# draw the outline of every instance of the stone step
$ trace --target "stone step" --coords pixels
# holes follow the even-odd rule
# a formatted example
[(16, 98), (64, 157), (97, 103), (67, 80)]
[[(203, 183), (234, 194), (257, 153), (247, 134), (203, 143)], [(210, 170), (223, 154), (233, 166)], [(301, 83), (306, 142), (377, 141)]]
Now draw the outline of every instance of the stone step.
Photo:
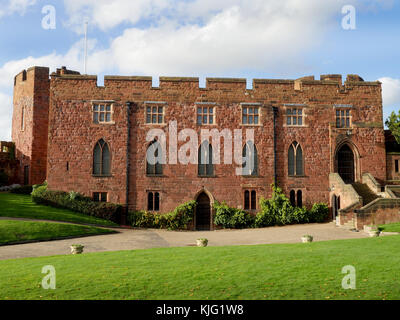
[(359, 183), (361, 182), (355, 182), (357, 183), (353, 183), (352, 185), (356, 192), (362, 197), (363, 201), (363, 206), (364, 206), (368, 204), (378, 198), (382, 198), (381, 197), (377, 195), (369, 188), (367, 184)]

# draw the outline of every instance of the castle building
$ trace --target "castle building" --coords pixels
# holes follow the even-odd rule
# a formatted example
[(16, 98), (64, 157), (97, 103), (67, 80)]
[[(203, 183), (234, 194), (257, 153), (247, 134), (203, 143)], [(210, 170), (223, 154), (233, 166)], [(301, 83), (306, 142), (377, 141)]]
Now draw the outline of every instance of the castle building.
[[(79, 192), (96, 200), (123, 204), (130, 210), (148, 210), (165, 214), (189, 199), (198, 201), (193, 229), (214, 229), (212, 204), (217, 201), (254, 213), (259, 209), (259, 199), (272, 196), (271, 184), (276, 183), (286, 194), (294, 205), (311, 207), (316, 202), (327, 202), (332, 209), (332, 217), (340, 224), (360, 228), (369, 221), (371, 213), (380, 214), (385, 221), (396, 220), (399, 212), (398, 194), (400, 150), (386, 151), (382, 109), (382, 90), (380, 82), (367, 82), (357, 75), (349, 75), (343, 84), (342, 75), (322, 75), (318, 81), (311, 76), (293, 80), (253, 79), (253, 89), (247, 89), (246, 79), (207, 78), (205, 88), (199, 88), (199, 78), (161, 77), (159, 87), (152, 87), (152, 77), (104, 76), (104, 86), (97, 86), (97, 76), (82, 75), (62, 67), (50, 75), (47, 67), (34, 67), (23, 71), (15, 77), (12, 138), (16, 148), (16, 156), (20, 164), (20, 183), (37, 184), (47, 180), (50, 189)], [(239, 165), (222, 161), (218, 164), (202, 160), (201, 155), (210, 160), (217, 151), (211, 141), (198, 138), (197, 145), (199, 162), (180, 163), (177, 159), (188, 138), (184, 131), (189, 129), (200, 137), (204, 129), (232, 135), (239, 130), (242, 134), (239, 149), (243, 156), (253, 159), (254, 166), (238, 175)], [(221, 159), (231, 146), (225, 135), (220, 141)], [(153, 163), (146, 158), (150, 148), (156, 150), (155, 155), (166, 160)], [(164, 132), (165, 139), (148, 140), (149, 131)], [(253, 131), (254, 139), (246, 140), (248, 130)]]

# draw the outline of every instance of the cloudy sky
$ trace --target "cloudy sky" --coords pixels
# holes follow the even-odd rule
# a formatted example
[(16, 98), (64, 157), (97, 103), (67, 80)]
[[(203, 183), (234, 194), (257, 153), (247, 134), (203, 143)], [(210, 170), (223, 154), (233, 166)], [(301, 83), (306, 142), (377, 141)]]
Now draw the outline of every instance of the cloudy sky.
[[(0, 140), (11, 140), (12, 91), (13, 77), (22, 70), (35, 65), (51, 67), (52, 72), (56, 67), (65, 66), (83, 73), (84, 31), (84, 21), (89, 21), (89, 42), (88, 74), (99, 74), (99, 84), (102, 84), (104, 74), (133, 75), (149, 75), (154, 77), (153, 81), (157, 86), (159, 76), (200, 76), (200, 84), (204, 85), (206, 77), (237, 77), (248, 78), (251, 86), (251, 78), (298, 78), (305, 75), (336, 74), (358, 74), (368, 81), (379, 80), (383, 82), (385, 119), (394, 110), (398, 110), (400, 106), (400, 0), (129, 0), (67, 0), (63, 1), (19, 0), (0, 0)], [(343, 7), (350, 5), (356, 9), (355, 31), (343, 29)], [(44, 28), (50, 21), (47, 17), (49, 4), (55, 8), (55, 29)]]

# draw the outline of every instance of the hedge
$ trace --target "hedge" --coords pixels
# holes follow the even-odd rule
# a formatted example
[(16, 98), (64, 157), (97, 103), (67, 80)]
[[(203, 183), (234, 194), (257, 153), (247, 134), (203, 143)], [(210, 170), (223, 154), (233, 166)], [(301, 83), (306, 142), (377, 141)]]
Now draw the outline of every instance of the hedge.
[(60, 208), (64, 208), (87, 215), (103, 219), (112, 221), (116, 223), (120, 223), (123, 207), (117, 204), (102, 202), (94, 202), (91, 198), (85, 197), (80, 194), (73, 191), (69, 193), (60, 191), (52, 191), (47, 189), (47, 184), (42, 185), (35, 185), (33, 188), (32, 199), (35, 203)]
[(196, 201), (190, 201), (178, 206), (175, 210), (169, 213), (163, 214), (159, 214), (145, 211), (141, 211), (129, 212), (127, 216), (127, 220), (128, 224), (134, 227), (147, 228), (152, 228), (174, 230), (182, 230), (187, 229), (188, 225), (194, 219), (194, 213), (197, 203)]

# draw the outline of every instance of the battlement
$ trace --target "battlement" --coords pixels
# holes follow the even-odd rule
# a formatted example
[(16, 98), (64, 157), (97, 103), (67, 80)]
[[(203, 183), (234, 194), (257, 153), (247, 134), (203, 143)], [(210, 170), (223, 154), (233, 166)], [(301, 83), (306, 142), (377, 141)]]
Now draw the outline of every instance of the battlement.
[(22, 83), (29, 82), (33, 82), (36, 80), (49, 80), (49, 68), (47, 67), (41, 67), (36, 66), (23, 70), (18, 74), (14, 77), (14, 86), (15, 86)]
[[(342, 87), (367, 86), (378, 86), (382, 85), (379, 81), (369, 82), (364, 81), (359, 75), (347, 75), (346, 81), (343, 84), (342, 75), (336, 74), (320, 75), (320, 80), (315, 80), (315, 76), (306, 76), (295, 80), (289, 79), (253, 79), (253, 89), (260, 89), (272, 85), (292, 86), (296, 90), (302, 90), (304, 86), (323, 85), (332, 85)], [(126, 86), (128, 82), (130, 87), (149, 89), (153, 88), (152, 83), (153, 78), (149, 76), (124, 76), (108, 75), (104, 77), (104, 88), (121, 85)], [(246, 90), (247, 79), (243, 78), (206, 78), (206, 90)], [(199, 77), (159, 77), (159, 89), (177, 88), (188, 89), (199, 89)], [(86, 81), (90, 82), (92, 86), (97, 87), (98, 76), (94, 75), (82, 75), (78, 72), (66, 69), (65, 66), (51, 74), (51, 79), (56, 81), (61, 80), (71, 80)]]

